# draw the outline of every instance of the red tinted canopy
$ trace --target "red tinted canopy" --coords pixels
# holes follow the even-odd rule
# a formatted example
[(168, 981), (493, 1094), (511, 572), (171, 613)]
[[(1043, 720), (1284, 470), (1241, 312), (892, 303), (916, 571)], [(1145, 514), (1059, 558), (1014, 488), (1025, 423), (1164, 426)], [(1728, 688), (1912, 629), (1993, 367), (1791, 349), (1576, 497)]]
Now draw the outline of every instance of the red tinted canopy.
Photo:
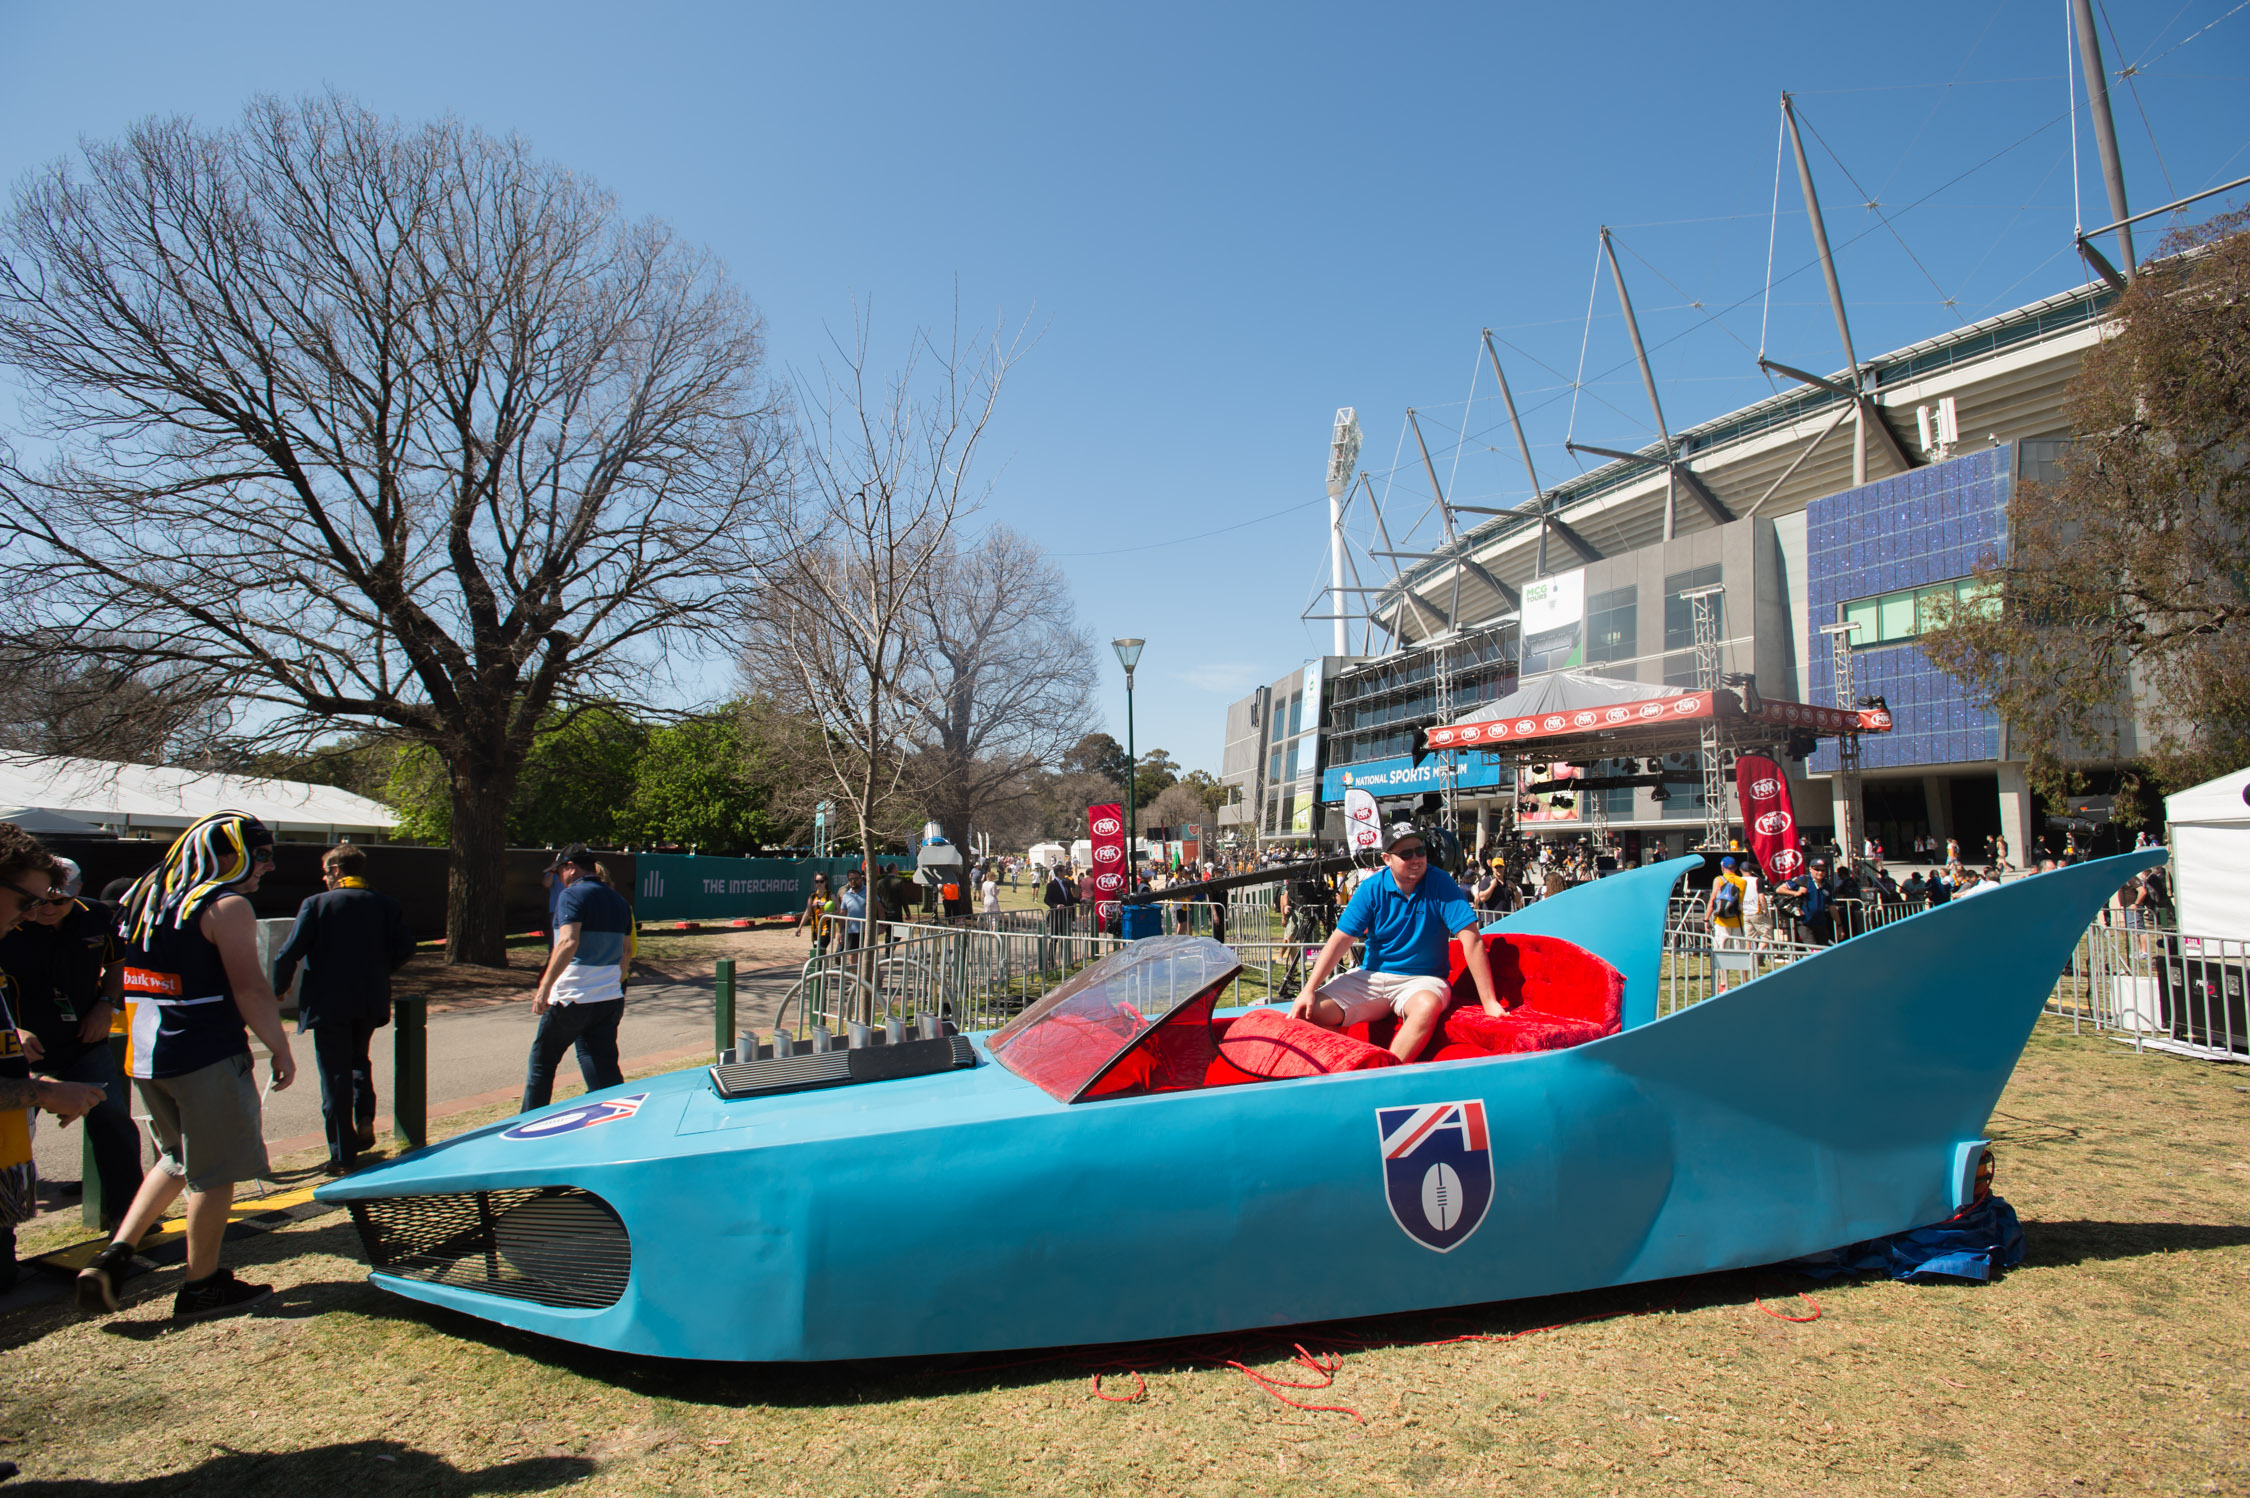
[(1176, 1011), (1212, 997), (1241, 972), (1241, 960), (1231, 949), (1205, 937), (1167, 936), (1139, 940), (1080, 971), (1027, 1009), (994, 1035), (989, 1048), (995, 1060), (1064, 1103), (1079, 1101), (1135, 1045)]

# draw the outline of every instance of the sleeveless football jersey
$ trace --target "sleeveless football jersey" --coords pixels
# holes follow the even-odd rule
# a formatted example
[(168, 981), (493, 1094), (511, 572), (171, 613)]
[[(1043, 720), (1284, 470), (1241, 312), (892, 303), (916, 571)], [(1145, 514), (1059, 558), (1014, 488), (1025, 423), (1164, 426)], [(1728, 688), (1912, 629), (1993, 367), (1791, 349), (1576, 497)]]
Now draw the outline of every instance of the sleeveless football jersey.
[(166, 922), (153, 933), (146, 948), (127, 939), (123, 956), (123, 994), (127, 1009), (127, 1074), (152, 1079), (180, 1076), (249, 1051), (248, 1036), (217, 948), (201, 933), (199, 910), (177, 927)]

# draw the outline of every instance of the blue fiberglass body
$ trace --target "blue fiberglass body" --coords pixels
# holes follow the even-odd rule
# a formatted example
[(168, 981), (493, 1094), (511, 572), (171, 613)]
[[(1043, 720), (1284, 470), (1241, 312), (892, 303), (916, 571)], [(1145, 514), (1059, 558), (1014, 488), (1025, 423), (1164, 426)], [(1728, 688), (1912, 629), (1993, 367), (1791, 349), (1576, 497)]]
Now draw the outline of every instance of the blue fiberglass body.
[[(701, 1360), (819, 1360), (1137, 1340), (1487, 1302), (1773, 1262), (1941, 1220), (1961, 1205), (1962, 1146), (1977, 1141), (2059, 970), (2093, 912), (2151, 853), (2065, 868), (1905, 919), (1660, 1020), (1654, 1018), (1662, 921), (1669, 891), (1693, 859), (1627, 873), (1543, 901), (1494, 929), (1559, 936), (1593, 950), (1626, 974), (1625, 1029), (1577, 1048), (1064, 1104), (1000, 1065), (813, 1091), (725, 1101), (701, 1067), (595, 1094), (593, 1100), (642, 1098), (628, 1115), (543, 1138), (505, 1138), (513, 1119), (322, 1187), (330, 1203), (566, 1185), (606, 1200), (630, 1239), (630, 1275), (614, 1305), (571, 1310), (390, 1272), (374, 1277), (386, 1290), (597, 1348)], [(1381, 1111), (1475, 1102), (1489, 1143), (1491, 1205), (1467, 1236), (1438, 1251), (1411, 1234), (1387, 1185)]]

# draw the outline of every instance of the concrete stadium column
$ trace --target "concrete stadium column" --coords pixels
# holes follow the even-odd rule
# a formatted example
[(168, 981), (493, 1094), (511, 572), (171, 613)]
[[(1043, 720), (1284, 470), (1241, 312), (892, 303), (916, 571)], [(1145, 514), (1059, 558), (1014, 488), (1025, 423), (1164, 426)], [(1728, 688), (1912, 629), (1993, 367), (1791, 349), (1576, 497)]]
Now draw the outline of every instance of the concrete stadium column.
[(1491, 808), (1489, 804), (1481, 802), (1476, 806), (1475, 839), (1475, 851), (1480, 863), (1486, 855), (1485, 851), (1488, 845)]
[(2022, 762), (2002, 762), (1998, 766), (1998, 796), (2001, 833), (2009, 845), (2011, 862), (2022, 868), (2032, 851), (2034, 834), (2032, 798)]
[(1950, 800), (1950, 780), (1943, 775), (1927, 775), (1922, 778), (1932, 834), (1942, 842), (1953, 835)]

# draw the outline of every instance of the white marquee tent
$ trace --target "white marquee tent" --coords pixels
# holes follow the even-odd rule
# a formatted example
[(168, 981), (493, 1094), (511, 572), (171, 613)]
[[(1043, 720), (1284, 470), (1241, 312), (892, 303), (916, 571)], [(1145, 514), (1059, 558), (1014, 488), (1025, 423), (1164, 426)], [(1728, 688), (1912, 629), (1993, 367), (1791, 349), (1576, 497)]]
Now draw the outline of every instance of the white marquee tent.
[(2250, 768), (2244, 768), (2165, 798), (2181, 933), (2188, 935), (2250, 940)]
[(87, 759), (0, 753), (0, 808), (34, 809), (91, 824), (121, 837), (147, 833), (166, 838), (204, 815), (224, 809), (246, 811), (289, 840), (333, 840), (346, 836), (365, 842), (389, 836), (395, 815), (384, 803), (333, 787), (272, 779), (207, 773)]

